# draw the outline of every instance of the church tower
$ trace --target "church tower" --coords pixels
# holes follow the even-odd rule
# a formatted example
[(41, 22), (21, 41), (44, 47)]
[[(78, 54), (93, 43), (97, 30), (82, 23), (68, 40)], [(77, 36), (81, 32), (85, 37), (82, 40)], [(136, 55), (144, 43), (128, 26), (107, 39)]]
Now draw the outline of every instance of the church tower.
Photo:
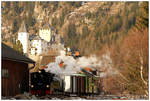
[(27, 33), (27, 28), (26, 30), (25, 22), (23, 21), (19, 30), (18, 35), (18, 39), (21, 43), (23, 47), (23, 51), (24, 53), (28, 53), (29, 43), (29, 39), (28, 41), (29, 37), (29, 33)]

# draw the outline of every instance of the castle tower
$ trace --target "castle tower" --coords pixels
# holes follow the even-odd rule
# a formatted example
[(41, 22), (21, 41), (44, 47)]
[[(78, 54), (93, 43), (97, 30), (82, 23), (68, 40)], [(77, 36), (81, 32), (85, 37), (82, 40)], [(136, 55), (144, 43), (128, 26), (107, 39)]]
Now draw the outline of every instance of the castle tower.
[(42, 29), (39, 30), (39, 36), (43, 39), (48, 42), (50, 42), (52, 31), (52, 30), (48, 24), (45, 24)]
[(23, 51), (24, 53), (28, 53), (29, 43), (28, 38), (29, 40), (29, 33), (27, 33), (27, 28), (26, 30), (25, 22), (23, 21), (20, 28), (18, 32), (18, 39), (21, 43), (23, 46)]

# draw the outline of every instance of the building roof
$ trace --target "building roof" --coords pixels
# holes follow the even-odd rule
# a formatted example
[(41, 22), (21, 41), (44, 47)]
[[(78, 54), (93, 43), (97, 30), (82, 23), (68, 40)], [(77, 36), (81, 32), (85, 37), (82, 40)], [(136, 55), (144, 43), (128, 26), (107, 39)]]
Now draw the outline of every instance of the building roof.
[(51, 25), (50, 27), (50, 24), (46, 24), (42, 27), (45, 29), (49, 29), (54, 31), (54, 29)]
[(41, 61), (40, 65), (46, 65), (52, 62), (55, 62), (55, 57), (57, 56), (53, 55), (49, 55), (47, 56), (43, 56)]
[[(97, 76), (95, 75), (89, 71), (85, 69), (81, 69), (82, 73), (83, 72), (88, 76)], [(92, 69), (91, 68), (91, 70), (92, 70)]]
[(27, 32), (26, 26), (24, 21), (23, 21), (20, 28), (19, 27), (19, 32)]
[(43, 40), (40, 36), (36, 36), (31, 40)]
[(21, 62), (26, 63), (35, 63), (35, 61), (34, 61), (22, 54), (16, 51), (12, 48), (11, 48), (3, 43), (2, 44), (2, 59), (4, 59), (8, 60)]
[(81, 73), (83, 74), (75, 73), (73, 74), (63, 74), (66, 76), (86, 76), (88, 75)]
[(34, 39), (37, 35), (33, 34), (34, 35), (29, 35), (29, 39), (30, 41)]
[(50, 29), (50, 28), (49, 24), (46, 24), (42, 27), (45, 29)]

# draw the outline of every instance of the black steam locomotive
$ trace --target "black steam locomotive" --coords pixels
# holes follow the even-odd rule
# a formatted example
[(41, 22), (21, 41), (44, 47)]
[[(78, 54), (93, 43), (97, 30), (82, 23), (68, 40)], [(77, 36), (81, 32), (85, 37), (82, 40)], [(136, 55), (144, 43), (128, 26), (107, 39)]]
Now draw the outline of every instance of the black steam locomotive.
[(51, 94), (50, 89), (51, 82), (53, 81), (54, 74), (48, 73), (44, 71), (46, 70), (39, 70), (39, 72), (37, 72), (31, 73), (30, 80), (31, 81), (30, 84), (30, 93), (33, 95), (42, 95)]
[(42, 95), (59, 94), (65, 94), (63, 95), (74, 94), (80, 95), (89, 94), (98, 94), (99, 90), (99, 78), (92, 75), (80, 74), (62, 75), (60, 76), (64, 79), (57, 79), (59, 78), (55, 76), (57, 75), (50, 73), (44, 71), (46, 70), (41, 70), (38, 72), (31, 73), (31, 78), (30, 89), (30, 93), (33, 95)]

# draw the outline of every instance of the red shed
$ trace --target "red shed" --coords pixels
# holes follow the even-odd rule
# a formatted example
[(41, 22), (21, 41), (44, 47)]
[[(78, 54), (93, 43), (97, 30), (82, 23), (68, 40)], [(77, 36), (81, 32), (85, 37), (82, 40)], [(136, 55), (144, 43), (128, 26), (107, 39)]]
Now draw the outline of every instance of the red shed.
[(26, 91), (27, 93), (29, 90), (29, 71), (28, 64), (33, 64), (34, 66), (35, 62), (24, 55), (16, 51), (3, 43), (2, 44), (2, 66), (1, 70), (2, 82), (2, 96), (16, 96), (14, 95), (22, 93)]

